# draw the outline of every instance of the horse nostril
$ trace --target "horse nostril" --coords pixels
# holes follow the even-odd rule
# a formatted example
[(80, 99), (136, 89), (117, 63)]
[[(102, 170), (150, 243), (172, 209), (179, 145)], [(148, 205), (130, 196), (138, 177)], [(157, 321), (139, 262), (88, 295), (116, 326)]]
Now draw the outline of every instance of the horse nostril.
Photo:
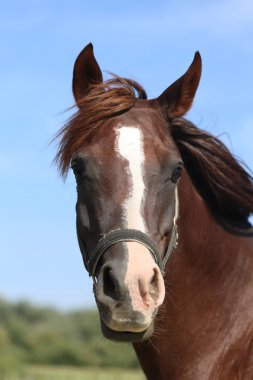
[(111, 267), (107, 266), (109, 267), (105, 267), (103, 273), (103, 290), (105, 295), (115, 300), (118, 300), (119, 298), (119, 287), (118, 282), (114, 275), (113, 276), (113, 271)]
[(156, 294), (157, 293), (159, 284), (158, 285), (159, 278), (159, 274), (158, 270), (155, 269), (152, 278), (151, 276), (149, 291), (150, 291), (150, 295), (154, 297)]
[(155, 285), (157, 280), (157, 275), (155, 271), (153, 275), (151, 278), (150, 284), (153, 285)]

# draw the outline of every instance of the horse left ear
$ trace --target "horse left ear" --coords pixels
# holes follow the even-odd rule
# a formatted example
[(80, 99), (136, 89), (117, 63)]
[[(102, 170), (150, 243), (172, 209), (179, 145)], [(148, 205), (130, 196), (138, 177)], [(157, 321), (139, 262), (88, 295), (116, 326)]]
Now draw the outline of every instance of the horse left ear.
[(202, 62), (200, 53), (196, 52), (192, 63), (184, 75), (182, 76), (164, 91), (157, 99), (160, 105), (165, 110), (167, 118), (173, 119), (182, 116), (189, 110), (191, 106), (199, 83), (201, 75)]
[(89, 92), (90, 86), (103, 81), (102, 73), (100, 68), (95, 58), (93, 51), (93, 46), (90, 42), (81, 52), (78, 56), (76, 60), (74, 65), (72, 86), (73, 92), (77, 106), (82, 97)]

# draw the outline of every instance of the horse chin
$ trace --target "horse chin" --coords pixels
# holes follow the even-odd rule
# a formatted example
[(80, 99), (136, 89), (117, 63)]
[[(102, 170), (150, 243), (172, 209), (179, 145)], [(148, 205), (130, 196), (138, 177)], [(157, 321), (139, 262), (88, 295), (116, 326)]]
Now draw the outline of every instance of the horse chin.
[(137, 342), (142, 342), (148, 339), (152, 336), (154, 330), (154, 326), (153, 321), (146, 330), (139, 332), (119, 331), (112, 330), (112, 329), (107, 326), (101, 318), (100, 317), (101, 329), (103, 334), (105, 338), (106, 338), (113, 341), (124, 342), (128, 342), (132, 343)]

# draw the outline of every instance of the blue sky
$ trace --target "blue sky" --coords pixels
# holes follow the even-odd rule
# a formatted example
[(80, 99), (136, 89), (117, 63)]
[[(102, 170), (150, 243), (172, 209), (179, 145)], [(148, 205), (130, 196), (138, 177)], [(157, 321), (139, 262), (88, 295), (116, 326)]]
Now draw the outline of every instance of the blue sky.
[(80, 51), (89, 41), (93, 42), (97, 59), (103, 69), (136, 79), (146, 88), (150, 97), (157, 96), (187, 69), (196, 50), (200, 50), (203, 61), (203, 76), (192, 111), (188, 114), (188, 118), (201, 127), (221, 136), (232, 151), (253, 168), (252, 142), (253, 138), (253, 4), (251, 0), (189, 1), (130, 0), (123, 2), (113, 0), (101, 1), (48, 1), (16, 1), (1, 3), (0, 24), (0, 90), (1, 112), (0, 143), (0, 294), (11, 299), (26, 298), (37, 303), (54, 305), (65, 309), (94, 305), (90, 279), (84, 270), (75, 235), (75, 184), (71, 172), (65, 184), (59, 177), (56, 168), (50, 165), (55, 153), (55, 145), (49, 145), (50, 140), (70, 114), (62, 112), (73, 103), (71, 85), (73, 62)]

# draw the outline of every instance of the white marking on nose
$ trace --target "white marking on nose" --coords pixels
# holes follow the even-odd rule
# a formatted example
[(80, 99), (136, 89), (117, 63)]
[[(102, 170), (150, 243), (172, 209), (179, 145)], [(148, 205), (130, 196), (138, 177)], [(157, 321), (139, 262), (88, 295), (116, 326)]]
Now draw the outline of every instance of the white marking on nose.
[(146, 231), (146, 224), (143, 218), (142, 211), (142, 206), (145, 194), (144, 173), (144, 162), (145, 160), (143, 148), (143, 137), (142, 133), (138, 128), (132, 127), (119, 127), (117, 131), (116, 150), (120, 156), (128, 161), (128, 169), (130, 186), (128, 195), (124, 203), (124, 213), (126, 228), (138, 229), (144, 232)]

